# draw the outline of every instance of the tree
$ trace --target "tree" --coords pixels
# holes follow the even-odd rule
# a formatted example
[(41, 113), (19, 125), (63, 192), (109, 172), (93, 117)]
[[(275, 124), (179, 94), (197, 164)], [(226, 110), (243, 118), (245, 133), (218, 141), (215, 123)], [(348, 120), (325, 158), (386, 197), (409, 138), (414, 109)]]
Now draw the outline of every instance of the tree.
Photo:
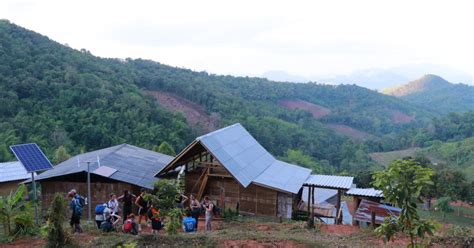
[(436, 228), (435, 222), (421, 220), (417, 211), (417, 201), (423, 189), (432, 183), (430, 179), (433, 174), (432, 168), (424, 168), (419, 165), (412, 159), (406, 160), (397, 160), (391, 163), (389, 167), (383, 171), (375, 172), (373, 185), (378, 188), (382, 189), (386, 201), (402, 209), (399, 218), (392, 217), (386, 218), (383, 224), (375, 230), (378, 235), (383, 236), (389, 241), (398, 232), (402, 232), (410, 237), (411, 248), (417, 246), (417, 238), (423, 239), (426, 234), (433, 235)]
[(71, 157), (64, 146), (60, 145), (55, 151), (54, 156), (54, 163), (57, 164), (61, 163), (61, 162), (65, 161)]
[(305, 154), (299, 150), (295, 150), (289, 149), (287, 152), (287, 158), (290, 163), (293, 163), (310, 169), (315, 173), (322, 173), (323, 171), (321, 165), (311, 157)]
[(152, 192), (145, 195), (145, 199), (151, 202), (153, 206), (158, 207), (159, 211), (160, 218), (167, 217), (170, 219), (166, 222), (166, 229), (169, 234), (176, 234), (178, 229), (180, 225), (179, 219), (181, 215), (181, 210), (176, 207), (176, 201), (180, 195), (180, 188), (179, 183), (175, 180), (161, 179), (154, 184), (154, 188)]
[(154, 151), (168, 155), (173, 156), (177, 155), (176, 154), (175, 150), (173, 148), (170, 144), (165, 141), (163, 141), (157, 148), (156, 145), (153, 149)]
[(454, 209), (450, 206), (451, 198), (449, 197), (442, 197), (437, 200), (435, 207), (436, 208), (443, 213), (443, 220), (445, 217), (446, 213), (454, 211), (452, 210)]

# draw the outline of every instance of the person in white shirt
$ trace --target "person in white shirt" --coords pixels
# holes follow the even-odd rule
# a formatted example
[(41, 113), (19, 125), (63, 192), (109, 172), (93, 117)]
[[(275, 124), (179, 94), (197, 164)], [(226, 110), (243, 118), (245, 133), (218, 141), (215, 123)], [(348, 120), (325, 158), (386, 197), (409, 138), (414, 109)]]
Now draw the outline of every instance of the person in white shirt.
[[(119, 213), (119, 202), (118, 202), (116, 194), (112, 193), (110, 195), (110, 199), (107, 204), (107, 207), (111, 210), (114, 215), (118, 215)], [(115, 217), (114, 218), (115, 220)]]

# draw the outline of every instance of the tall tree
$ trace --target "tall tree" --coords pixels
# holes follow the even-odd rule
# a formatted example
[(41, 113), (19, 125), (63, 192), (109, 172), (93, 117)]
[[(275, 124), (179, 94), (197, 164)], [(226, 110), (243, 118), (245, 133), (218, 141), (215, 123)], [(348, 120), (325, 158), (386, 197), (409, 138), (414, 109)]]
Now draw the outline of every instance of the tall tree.
[(68, 153), (66, 148), (65, 147), (61, 145), (55, 150), (54, 157), (54, 163), (57, 164), (58, 164), (70, 158), (71, 157), (69, 153)]
[(164, 141), (157, 147), (155, 146), (153, 149), (154, 151), (168, 155), (173, 156), (177, 155), (176, 154), (175, 150), (173, 148), (168, 142)]
[(417, 211), (417, 201), (423, 189), (431, 184), (431, 178), (434, 172), (429, 168), (424, 168), (412, 159), (405, 160), (396, 160), (384, 171), (375, 172), (373, 186), (382, 189), (386, 201), (402, 209), (399, 218), (392, 217), (386, 218), (384, 223), (375, 230), (377, 234), (384, 236), (388, 240), (392, 239), (397, 232), (402, 232), (410, 237), (411, 248), (417, 246), (417, 238), (424, 238), (425, 234), (433, 235), (436, 228), (435, 222), (421, 220)]

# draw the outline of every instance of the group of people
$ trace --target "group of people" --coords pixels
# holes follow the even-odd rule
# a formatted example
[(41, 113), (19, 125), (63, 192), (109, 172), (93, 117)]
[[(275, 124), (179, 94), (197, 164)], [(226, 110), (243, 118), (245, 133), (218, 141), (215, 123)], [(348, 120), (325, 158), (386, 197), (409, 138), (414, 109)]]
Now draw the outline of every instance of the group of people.
[[(117, 229), (121, 221), (123, 225), (122, 228), (123, 232), (137, 235), (141, 230), (141, 224), (143, 219), (147, 225), (150, 219), (152, 232), (157, 233), (162, 229), (163, 225), (160, 215), (159, 208), (145, 199), (146, 190), (142, 188), (140, 195), (136, 196), (127, 190), (119, 197), (114, 193), (110, 193), (110, 198), (108, 202), (102, 204), (98, 204), (95, 208), (95, 220), (97, 228), (105, 232), (109, 232)], [(212, 231), (212, 226), (211, 224), (215, 208), (210, 198), (207, 195), (201, 203), (193, 194), (189, 198), (182, 194), (176, 205), (185, 212), (185, 216), (182, 220), (183, 232), (197, 232), (199, 217), (204, 211), (205, 219), (205, 231)], [(86, 200), (75, 191), (73, 188), (68, 194), (69, 202), (71, 213), (70, 224), (74, 233), (82, 233), (83, 231), (80, 222)], [(132, 210), (134, 204), (138, 209), (138, 221), (135, 220), (135, 215)], [(121, 209), (122, 217), (119, 214)], [(122, 202), (122, 208), (119, 207)]]

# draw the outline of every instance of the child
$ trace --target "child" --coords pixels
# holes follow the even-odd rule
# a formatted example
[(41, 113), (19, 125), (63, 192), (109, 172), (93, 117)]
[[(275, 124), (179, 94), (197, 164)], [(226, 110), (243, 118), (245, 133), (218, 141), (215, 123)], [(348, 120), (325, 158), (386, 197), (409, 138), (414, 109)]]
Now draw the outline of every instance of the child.
[(118, 215), (119, 211), (119, 205), (116, 194), (112, 193), (110, 195), (110, 199), (107, 204), (108, 208), (111, 209), (111, 210), (114, 215)]
[(195, 227), (195, 223), (196, 223), (195, 219), (191, 217), (191, 214), (188, 210), (186, 213), (186, 217), (184, 218), (182, 222), (183, 226), (183, 230), (185, 233), (194, 232), (196, 231)]
[(203, 204), (205, 211), (205, 231), (211, 231), (212, 229), (211, 223), (212, 221), (214, 206), (212, 202), (208, 196), (207, 195), (204, 199), (204, 204)]
[(150, 220), (151, 220), (152, 228), (152, 232), (157, 234), (162, 228), (162, 225), (161, 220), (159, 216), (159, 210), (157, 209), (152, 205), (148, 210), (147, 215)]
[(129, 233), (133, 235), (137, 235), (138, 233), (138, 226), (136, 222), (135, 221), (135, 216), (132, 212), (132, 214), (130, 214), (124, 222), (123, 229), (123, 230), (125, 233)]

